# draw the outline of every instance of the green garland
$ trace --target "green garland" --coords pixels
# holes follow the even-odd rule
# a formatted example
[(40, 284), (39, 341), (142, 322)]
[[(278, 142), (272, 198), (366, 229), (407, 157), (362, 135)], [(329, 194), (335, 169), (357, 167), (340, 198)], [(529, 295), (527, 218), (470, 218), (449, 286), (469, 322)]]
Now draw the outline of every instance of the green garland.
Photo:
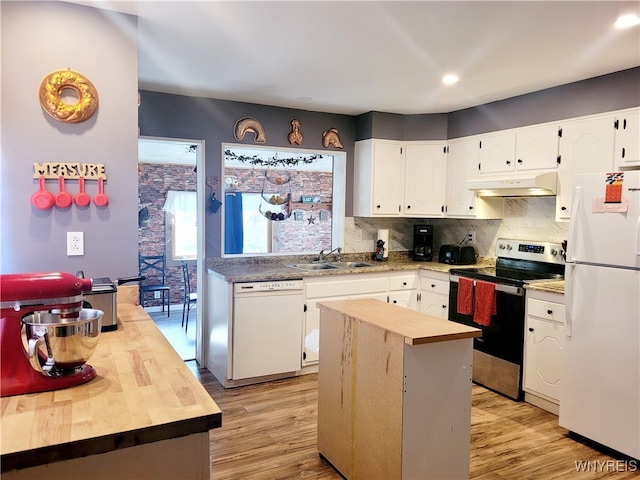
[(225, 150), (225, 160), (236, 160), (242, 163), (248, 163), (254, 166), (272, 167), (279, 166), (288, 167), (297, 166), (299, 163), (308, 164), (312, 163), (317, 160), (323, 158), (323, 155), (317, 154), (306, 156), (302, 156), (295, 158), (279, 158), (276, 156), (266, 160), (262, 159), (257, 155), (251, 156), (239, 155), (229, 150)]

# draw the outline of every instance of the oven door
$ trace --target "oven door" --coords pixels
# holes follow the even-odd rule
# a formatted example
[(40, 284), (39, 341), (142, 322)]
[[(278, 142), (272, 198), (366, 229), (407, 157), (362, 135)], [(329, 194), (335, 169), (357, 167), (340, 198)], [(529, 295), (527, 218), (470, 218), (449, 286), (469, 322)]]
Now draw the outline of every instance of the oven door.
[(459, 276), (451, 275), (450, 280), (449, 307), (449, 320), (471, 326), (482, 330), (482, 336), (474, 339), (474, 349), (515, 364), (521, 367), (523, 358), (525, 307), (525, 295), (524, 288), (510, 285), (496, 284), (496, 306), (497, 313), (492, 317), (489, 326), (479, 325), (473, 321), (473, 314), (469, 315), (460, 314), (457, 310), (458, 288), (458, 282)]

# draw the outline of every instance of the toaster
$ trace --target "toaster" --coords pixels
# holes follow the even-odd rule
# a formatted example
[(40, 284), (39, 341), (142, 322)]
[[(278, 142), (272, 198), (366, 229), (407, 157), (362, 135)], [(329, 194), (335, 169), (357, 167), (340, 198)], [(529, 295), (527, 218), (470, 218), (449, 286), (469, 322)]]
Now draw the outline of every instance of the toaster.
[(476, 254), (475, 249), (472, 245), (450, 244), (445, 244), (440, 247), (439, 254), (439, 263), (444, 263), (454, 265), (470, 265), (476, 263)]

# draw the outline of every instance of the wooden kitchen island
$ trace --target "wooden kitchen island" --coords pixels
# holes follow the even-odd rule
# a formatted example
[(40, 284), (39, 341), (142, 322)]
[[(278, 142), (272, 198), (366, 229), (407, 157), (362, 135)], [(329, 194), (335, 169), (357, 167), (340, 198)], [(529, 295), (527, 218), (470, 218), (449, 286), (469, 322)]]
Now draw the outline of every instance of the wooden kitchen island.
[(97, 377), (86, 384), (58, 391), (19, 395), (0, 399), (1, 413), (1, 470), (3, 479), (45, 478), (50, 479), (173, 479), (177, 478), (210, 479), (209, 430), (221, 426), (221, 411), (141, 307), (118, 301), (118, 330), (100, 333), (98, 347), (89, 362), (97, 371)]
[(320, 356), (318, 404), (318, 451), (347, 479), (460, 479), (469, 477), (472, 360), (473, 338), (481, 335), (481, 330), (427, 315), (372, 299), (322, 302), (320, 308)]

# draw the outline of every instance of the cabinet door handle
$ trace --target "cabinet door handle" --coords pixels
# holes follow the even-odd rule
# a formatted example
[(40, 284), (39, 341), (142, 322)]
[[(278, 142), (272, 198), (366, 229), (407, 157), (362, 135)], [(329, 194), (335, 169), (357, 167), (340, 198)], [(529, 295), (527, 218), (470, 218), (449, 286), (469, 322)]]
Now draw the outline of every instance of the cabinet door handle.
[(567, 209), (568, 208), (564, 206), (562, 207), (561, 208), (562, 211), (566, 211)]
[(393, 303), (396, 304), (397, 304), (397, 300), (393, 300)]
[(381, 208), (381, 205), (376, 205), (376, 208), (379, 209)]
[(431, 287), (434, 288), (435, 288), (436, 285), (435, 284), (431, 284)]
[(547, 309), (547, 314), (550, 315), (554, 314), (553, 313), (553, 312), (550, 308), (548, 311)]
[(534, 332), (534, 328), (532, 327), (530, 327), (528, 328), (529, 332)]
[(518, 159), (517, 162), (518, 164), (522, 164), (523, 162), (523, 160), (522, 159)]
[(407, 205), (407, 209), (410, 209), (412, 207), (409, 205)]
[(448, 306), (443, 304), (442, 307), (444, 309), (448, 308), (446, 307)]
[(407, 284), (407, 282), (403, 282), (403, 286), (406, 286)]
[(509, 161), (508, 159), (506, 162), (506, 165), (510, 165), (511, 163), (510, 159)]

